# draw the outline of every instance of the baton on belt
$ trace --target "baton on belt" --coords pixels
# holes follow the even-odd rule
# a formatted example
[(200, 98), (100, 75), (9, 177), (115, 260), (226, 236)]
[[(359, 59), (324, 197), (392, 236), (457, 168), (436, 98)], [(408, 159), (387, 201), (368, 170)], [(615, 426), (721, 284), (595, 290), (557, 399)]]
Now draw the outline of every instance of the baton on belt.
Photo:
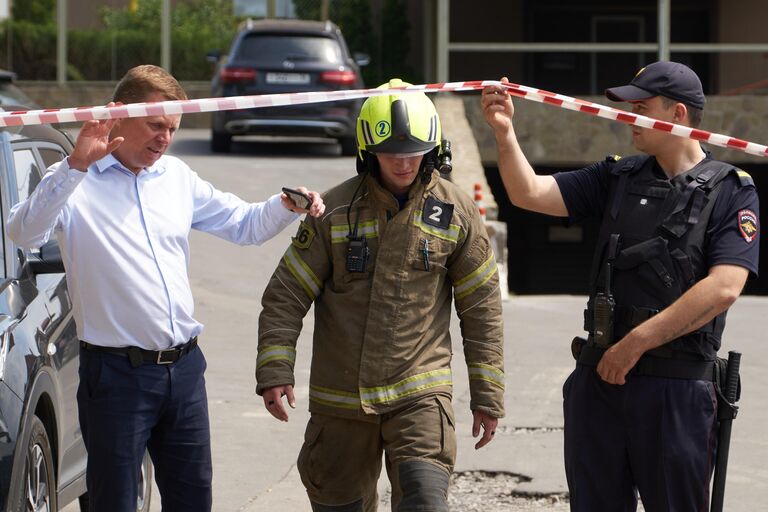
[(725, 382), (723, 391), (726, 401), (719, 409), (719, 416), (720, 420), (716, 462), (710, 512), (723, 512), (724, 494), (732, 424), (737, 412), (738, 407), (734, 405), (738, 398), (739, 372), (741, 353), (733, 351), (729, 351)]

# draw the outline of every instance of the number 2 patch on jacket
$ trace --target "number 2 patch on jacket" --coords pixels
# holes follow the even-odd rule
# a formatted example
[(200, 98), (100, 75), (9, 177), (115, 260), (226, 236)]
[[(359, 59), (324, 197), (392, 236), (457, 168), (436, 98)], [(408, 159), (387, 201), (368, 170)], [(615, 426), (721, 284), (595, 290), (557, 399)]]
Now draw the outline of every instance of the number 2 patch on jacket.
[(454, 205), (449, 203), (444, 203), (429, 195), (424, 204), (424, 208), (422, 214), (422, 222), (443, 229), (448, 229), (453, 215)]
[(303, 249), (308, 249), (310, 246), (315, 236), (314, 230), (307, 224), (303, 221), (301, 221), (298, 231), (295, 237), (292, 238), (292, 243), (295, 247)]

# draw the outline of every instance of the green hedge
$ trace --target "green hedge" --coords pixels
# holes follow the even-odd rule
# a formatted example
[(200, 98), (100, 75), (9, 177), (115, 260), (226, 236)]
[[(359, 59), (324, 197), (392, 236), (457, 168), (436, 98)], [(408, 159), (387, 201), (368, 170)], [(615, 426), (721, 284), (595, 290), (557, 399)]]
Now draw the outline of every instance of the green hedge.
[[(68, 36), (68, 78), (74, 80), (118, 80), (127, 70), (136, 65), (149, 63), (160, 64), (160, 35), (134, 29), (106, 31), (86, 30), (70, 30)], [(32, 23), (17, 21), (10, 24), (12, 57), (9, 64), (6, 46), (0, 57), (0, 67), (13, 69), (22, 80), (56, 80), (57, 31), (55, 25), (37, 25)], [(210, 50), (227, 49), (236, 31), (227, 34), (197, 33), (173, 29), (172, 34), (172, 71), (179, 80), (209, 80), (214, 68), (206, 59), (206, 55)], [(9, 24), (5, 22), (0, 25), (0, 41), (8, 41)]]

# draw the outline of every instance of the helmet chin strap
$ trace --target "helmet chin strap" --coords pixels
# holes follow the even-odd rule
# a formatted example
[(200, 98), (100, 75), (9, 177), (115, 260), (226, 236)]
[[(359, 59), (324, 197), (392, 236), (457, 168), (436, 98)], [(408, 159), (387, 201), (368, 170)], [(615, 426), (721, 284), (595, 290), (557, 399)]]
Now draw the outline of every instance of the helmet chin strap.
[(431, 178), (433, 172), (436, 167), (438, 151), (439, 151), (439, 147), (435, 147), (423, 156), (418, 173), (422, 184), (425, 184), (429, 182)]
[(362, 150), (356, 158), (356, 169), (358, 174), (361, 174), (365, 172), (370, 172), (371, 175), (376, 175), (378, 171), (379, 167), (378, 161), (375, 156), (375, 155), (367, 151)]

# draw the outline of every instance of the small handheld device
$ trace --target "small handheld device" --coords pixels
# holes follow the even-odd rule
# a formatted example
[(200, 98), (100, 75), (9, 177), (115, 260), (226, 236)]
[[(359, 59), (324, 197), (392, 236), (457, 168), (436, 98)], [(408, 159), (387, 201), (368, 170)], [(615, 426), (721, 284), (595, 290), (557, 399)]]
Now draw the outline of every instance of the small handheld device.
[(306, 194), (300, 191), (286, 187), (282, 187), (282, 192), (286, 194), (296, 205), (300, 209), (308, 209), (312, 205), (312, 201), (310, 197)]
[(596, 346), (603, 347), (607, 347), (614, 342), (614, 327), (615, 301), (612, 294), (611, 281), (613, 269), (613, 264), (618, 250), (619, 234), (611, 234), (608, 251), (608, 256), (605, 264), (604, 289), (595, 295), (593, 306), (594, 312), (594, 340)]
[(360, 273), (365, 272), (368, 259), (370, 256), (370, 250), (368, 247), (366, 239), (362, 237), (357, 238), (351, 238), (347, 246), (346, 265), (346, 271), (351, 272)]
[(596, 346), (601, 347), (607, 347), (612, 344), (613, 340), (614, 316), (615, 302), (611, 293), (598, 292), (595, 297), (593, 305), (594, 311), (594, 341)]

